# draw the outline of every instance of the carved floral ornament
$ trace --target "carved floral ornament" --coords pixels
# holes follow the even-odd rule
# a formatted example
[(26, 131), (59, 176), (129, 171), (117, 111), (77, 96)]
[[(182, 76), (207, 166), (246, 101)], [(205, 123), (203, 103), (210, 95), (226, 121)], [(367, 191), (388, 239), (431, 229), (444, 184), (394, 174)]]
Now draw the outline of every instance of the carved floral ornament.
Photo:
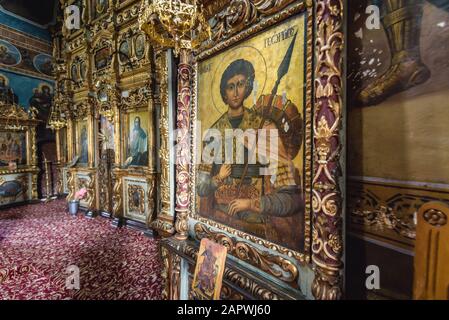
[(151, 82), (149, 79), (144, 85), (130, 91), (126, 91), (122, 92), (121, 99), (121, 103), (120, 108), (125, 111), (134, 108), (141, 106), (146, 103), (151, 102), (152, 99)]
[[(213, 25), (211, 26), (212, 30), (212, 37), (213, 41), (220, 41), (240, 31), (249, 26), (253, 25), (265, 16), (268, 16), (278, 12), (294, 2), (296, 0), (257, 0), (253, 1), (247, 0), (232, 0), (225, 10), (215, 16)], [(312, 4), (308, 3), (309, 7)]]
[(439, 210), (433, 209), (429, 209), (423, 213), (423, 217), (425, 221), (429, 223), (430, 225), (439, 227), (443, 226), (447, 224), (448, 219), (447, 215), (443, 212)]
[(343, 62), (342, 55), (344, 46), (343, 23), (343, 2), (339, 0), (322, 0), (316, 2), (316, 29), (317, 35), (315, 43), (315, 111), (314, 138), (316, 147), (313, 192), (313, 217), (312, 248), (312, 260), (316, 266), (315, 277), (312, 287), (312, 291), (316, 299), (339, 299), (341, 295), (341, 272), (343, 265), (341, 260), (343, 252), (342, 229), (342, 207), (341, 193), (339, 188), (340, 170), (342, 114), (343, 103), (342, 99), (343, 83), (342, 76)]
[(23, 108), (18, 105), (14, 103), (7, 103), (3, 101), (0, 101), (0, 116), (1, 120), (6, 120), (6, 122), (14, 121), (27, 120), (31, 120), (35, 119), (36, 115), (32, 112), (28, 113)]
[(92, 106), (96, 104), (95, 103), (91, 98), (88, 98), (76, 104), (73, 104), (71, 108), (70, 107), (70, 112), (72, 116), (72, 118), (77, 119), (83, 119), (87, 117), (92, 111)]
[(244, 241), (239, 241), (235, 238), (221, 232), (215, 232), (201, 223), (197, 223), (194, 228), (196, 235), (199, 240), (207, 238), (227, 247), (228, 253), (244, 261), (253, 265), (285, 282), (293, 284), (298, 280), (299, 272), (296, 266), (289, 260), (278, 255), (274, 255), (264, 251), (257, 249)]

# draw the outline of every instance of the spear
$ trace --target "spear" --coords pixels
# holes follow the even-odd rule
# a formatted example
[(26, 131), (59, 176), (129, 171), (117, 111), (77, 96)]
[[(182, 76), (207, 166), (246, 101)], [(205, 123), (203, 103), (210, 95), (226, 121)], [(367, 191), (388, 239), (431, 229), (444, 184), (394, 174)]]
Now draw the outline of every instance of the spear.
[[(272, 90), (272, 94), (271, 101), (272, 103), (272, 99), (274, 95), (276, 95), (280, 82), (284, 76), (288, 73), (289, 68), (294, 47), (297, 34), (297, 32), (296, 32), (283, 59), (283, 60), (280, 65), (277, 72), (277, 79), (275, 84)], [(271, 103), (270, 104), (271, 107)]]
[[(259, 130), (262, 129), (264, 124), (266, 120), (265, 110), (270, 108), (273, 102), (274, 97), (277, 93), (278, 87), (282, 79), (288, 72), (290, 66), (291, 60), (297, 34), (296, 32), (292, 40), (282, 61), (278, 69), (277, 74), (277, 79), (273, 88), (271, 94), (267, 107), (262, 106), (263, 110), (262, 115), (262, 119), (259, 126)], [(247, 174), (248, 168), (248, 163), (246, 158), (245, 160), (245, 165), (241, 179), (238, 189), (237, 197), (239, 198), (242, 185), (245, 178)], [(256, 145), (257, 143), (257, 135), (256, 137)]]

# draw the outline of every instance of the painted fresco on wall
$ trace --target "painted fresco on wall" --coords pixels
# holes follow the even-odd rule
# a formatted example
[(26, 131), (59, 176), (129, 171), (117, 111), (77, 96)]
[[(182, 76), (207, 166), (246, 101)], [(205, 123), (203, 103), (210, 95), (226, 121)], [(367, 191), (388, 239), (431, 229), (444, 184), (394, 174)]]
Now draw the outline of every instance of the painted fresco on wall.
[(7, 76), (3, 74), (0, 73), (0, 101), (2, 101), (10, 103), (15, 102), (13, 103), (18, 103), (18, 99), (17, 95), (13, 92), (13, 90), (9, 85), (9, 80)]
[[(442, 89), (448, 87), (449, 61), (446, 56), (449, 51), (449, 25), (447, 21), (447, 12), (449, 12), (449, 0), (429, 1), (416, 1), (416, 5), (410, 6), (405, 1), (379, 1), (381, 13), (381, 29), (370, 29), (366, 28), (366, 22), (371, 16), (365, 13), (366, 1), (357, 0), (351, 3), (350, 19), (354, 22), (349, 25), (349, 74), (348, 78), (352, 101), (349, 105), (364, 106), (371, 106), (379, 104), (398, 95), (403, 98), (409, 98)], [(403, 19), (392, 20), (401, 10), (408, 15)]]
[[(198, 63), (198, 113), (203, 141), (202, 161), (197, 170), (197, 209), (200, 216), (211, 219), (241, 231), (246, 232), (301, 252), (304, 242), (304, 192), (302, 185), (304, 176), (303, 129), (305, 87), (304, 74), (305, 16), (298, 16), (269, 29), (239, 45)], [(240, 142), (231, 135), (240, 133), (247, 135)]]
[(0, 65), (9, 70), (23, 74), (35, 76), (44, 79), (49, 79), (52, 75), (52, 57), (48, 54), (39, 52), (17, 45), (16, 46), (4, 40), (0, 40)]
[[(40, 40), (45, 41), (51, 43), (51, 37), (50, 33), (47, 28), (43, 28), (34, 24), (32, 24), (25, 20), (20, 17), (13, 15), (9, 12), (5, 10), (0, 10), (0, 17), (1, 25), (16, 30), (25, 34), (31, 34), (34, 38), (38, 38)], [(8, 4), (13, 6), (20, 7), (22, 6), (16, 6), (16, 2), (11, 2), (11, 3), (3, 1), (2, 6), (4, 9)], [(37, 17), (34, 14), (33, 17)], [(0, 29), (2, 29), (2, 26), (0, 26)], [(4, 27), (3, 30), (7, 30)]]
[(53, 98), (52, 88), (49, 84), (45, 83), (40, 83), (37, 88), (33, 88), (33, 96), (29, 100), (29, 106), (35, 108), (38, 112), (37, 118), (43, 121), (46, 125), (50, 111)]
[[(348, 120), (349, 149), (348, 170), (349, 175), (418, 182), (449, 183), (449, 139), (447, 139), (447, 121), (449, 114), (447, 103), (449, 97), (449, 1), (416, 1), (416, 6), (404, 7), (401, 1), (378, 1), (382, 11), (380, 29), (370, 29), (365, 26), (367, 17), (365, 1), (355, 0), (349, 8), (348, 41)], [(390, 28), (386, 23), (392, 20), (394, 8), (406, 14), (403, 20), (397, 20)], [(432, 165), (428, 166), (431, 158)]]
[(77, 155), (79, 155), (79, 158), (78, 163), (84, 165), (88, 164), (88, 131), (87, 120), (82, 120), (77, 123)]
[(52, 76), (52, 58), (50, 55), (44, 54), (38, 54), (40, 55), (35, 56), (33, 60), (34, 67), (40, 72), (46, 75), (51, 76)]
[(7, 41), (3, 40), (0, 40), (0, 64), (3, 64), (8, 66), (12, 66), (16, 65), (20, 63), (22, 58), (20, 53), (18, 49), (13, 45)]
[(148, 120), (148, 111), (140, 111), (138, 112), (133, 112), (129, 114), (129, 121), (128, 126), (129, 130), (128, 135), (128, 140), (126, 149), (127, 155), (127, 159), (125, 165), (134, 166), (148, 166), (148, 143), (149, 139)]
[(53, 90), (54, 84), (51, 82), (44, 81), (40, 79), (23, 75), (8, 71), (2, 70), (0, 72), (0, 94), (7, 92), (12, 92), (16, 103), (26, 109), (30, 106), (30, 100), (34, 97), (36, 92), (41, 92), (41, 88), (44, 86), (48, 86), (50, 89), (50, 95), (53, 96)]
[(27, 163), (26, 154), (26, 135), (24, 132), (0, 131), (0, 166), (8, 166), (9, 162), (15, 162), (19, 165), (24, 165)]

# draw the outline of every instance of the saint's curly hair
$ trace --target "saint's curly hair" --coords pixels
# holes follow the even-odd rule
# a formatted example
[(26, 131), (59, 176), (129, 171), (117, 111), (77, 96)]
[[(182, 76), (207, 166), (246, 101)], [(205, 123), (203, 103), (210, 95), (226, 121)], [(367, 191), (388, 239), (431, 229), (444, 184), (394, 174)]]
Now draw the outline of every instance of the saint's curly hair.
[(247, 78), (247, 83), (245, 95), (245, 99), (252, 93), (255, 76), (255, 70), (251, 62), (243, 59), (239, 59), (232, 62), (225, 70), (221, 78), (220, 88), (220, 92), (223, 100), (226, 104), (226, 87), (228, 80), (237, 75), (243, 75)]

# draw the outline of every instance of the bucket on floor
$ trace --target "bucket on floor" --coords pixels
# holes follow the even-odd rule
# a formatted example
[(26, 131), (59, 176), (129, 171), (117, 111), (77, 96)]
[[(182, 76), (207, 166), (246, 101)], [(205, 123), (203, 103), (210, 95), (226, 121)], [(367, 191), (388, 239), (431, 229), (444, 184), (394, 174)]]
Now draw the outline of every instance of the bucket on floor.
[(71, 215), (77, 215), (79, 206), (79, 200), (72, 200), (68, 202), (68, 206), (69, 212)]

